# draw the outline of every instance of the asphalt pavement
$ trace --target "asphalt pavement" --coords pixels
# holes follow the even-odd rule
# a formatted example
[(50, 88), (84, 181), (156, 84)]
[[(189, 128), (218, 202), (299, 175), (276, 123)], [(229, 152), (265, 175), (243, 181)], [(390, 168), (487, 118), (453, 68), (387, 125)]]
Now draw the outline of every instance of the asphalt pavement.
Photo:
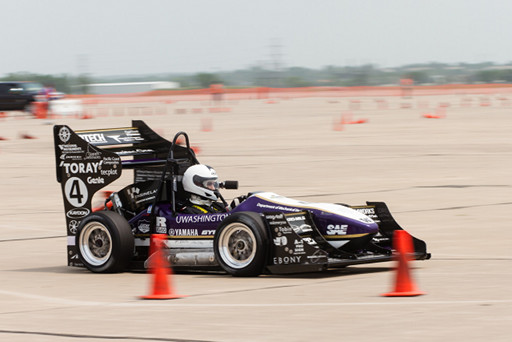
[[(116, 111), (103, 107), (103, 116), (85, 120), (69, 117), (38, 120), (14, 115), (0, 119), (1, 196), (0, 205), (0, 341), (322, 341), (343, 340), (366, 341), (509, 341), (512, 330), (512, 232), (510, 218), (512, 207), (512, 108), (497, 100), (497, 93), (489, 106), (462, 106), (461, 95), (431, 96), (405, 99), (398, 97), (378, 98), (388, 103), (387, 108), (379, 107), (376, 98), (360, 97), (360, 109), (351, 110), (348, 98), (313, 98), (225, 101), (220, 111), (208, 110), (216, 105), (198, 100), (159, 104), (158, 110), (132, 111)], [(141, 119), (170, 140), (177, 131), (187, 131), (200, 161), (215, 168), (221, 179), (239, 180), (241, 188), (222, 192), (229, 199), (251, 191), (264, 190), (307, 201), (363, 204), (367, 201), (385, 201), (398, 222), (413, 235), (426, 241), (432, 260), (410, 262), (412, 279), (425, 296), (393, 298), (380, 296), (393, 288), (395, 262), (354, 266), (325, 272), (282, 276), (266, 275), (255, 278), (236, 278), (220, 273), (181, 273), (170, 276), (172, 290), (187, 297), (173, 300), (153, 301), (139, 299), (150, 290), (151, 277), (145, 273), (93, 274), (84, 269), (66, 267), (66, 230), (60, 185), (56, 182), (52, 124), (66, 124), (75, 129), (129, 126), (132, 119)], [(450, 104), (440, 119), (425, 119), (424, 114), (436, 114), (440, 103)], [(130, 176), (124, 176), (107, 188), (118, 189), (130, 182)], [(347, 124), (348, 118), (366, 123)]]

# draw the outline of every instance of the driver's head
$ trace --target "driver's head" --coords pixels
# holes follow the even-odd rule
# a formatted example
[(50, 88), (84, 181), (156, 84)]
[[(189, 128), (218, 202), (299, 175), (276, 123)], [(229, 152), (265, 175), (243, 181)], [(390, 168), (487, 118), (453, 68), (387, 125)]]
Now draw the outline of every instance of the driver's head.
[[(183, 176), (183, 181), (182, 181), (184, 190), (190, 194), (199, 196), (200, 198), (205, 200), (216, 201), (218, 198), (215, 192), (217, 191), (219, 187), (217, 174), (215, 170), (207, 165), (199, 164), (188, 167)], [(191, 196), (193, 199), (195, 196)]]

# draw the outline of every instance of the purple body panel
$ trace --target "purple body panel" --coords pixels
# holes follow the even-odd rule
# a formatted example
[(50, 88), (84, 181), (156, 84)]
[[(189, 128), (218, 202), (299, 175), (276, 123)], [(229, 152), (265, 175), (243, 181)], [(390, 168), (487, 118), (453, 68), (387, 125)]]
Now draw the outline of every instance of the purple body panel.
[(319, 230), (324, 235), (331, 235), (329, 232), (329, 226), (346, 226), (346, 234), (349, 235), (357, 234), (378, 233), (378, 226), (375, 222), (369, 223), (362, 222), (354, 219), (314, 208), (307, 207), (296, 207), (270, 202), (256, 196), (252, 196), (235, 208), (232, 212), (243, 211), (249, 211), (262, 213), (265, 212), (277, 211), (285, 213), (292, 213), (306, 210), (312, 212), (315, 224)]
[[(212, 238), (218, 226), (229, 214), (244, 211), (261, 213), (268, 212), (275, 212), (292, 213), (306, 210), (312, 212), (315, 224), (321, 233), (326, 236), (347, 236), (363, 234), (372, 234), (378, 232), (378, 225), (374, 222), (364, 222), (323, 210), (309, 207), (295, 207), (282, 204), (277, 204), (256, 196), (251, 196), (244, 201), (231, 211), (226, 213), (204, 214), (187, 214), (179, 213), (173, 217), (170, 204), (159, 204), (157, 212), (156, 232), (166, 234), (172, 237), (208, 237)], [(130, 224), (137, 229), (136, 234), (147, 233), (147, 229), (149, 221), (149, 216), (145, 210), (131, 220)], [(344, 234), (338, 233), (341, 226)]]

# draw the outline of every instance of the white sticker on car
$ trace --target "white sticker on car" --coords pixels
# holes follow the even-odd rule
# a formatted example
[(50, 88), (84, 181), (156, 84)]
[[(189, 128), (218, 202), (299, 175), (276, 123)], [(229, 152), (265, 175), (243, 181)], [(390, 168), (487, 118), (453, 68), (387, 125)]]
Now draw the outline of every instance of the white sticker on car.
[(71, 177), (66, 181), (65, 188), (65, 195), (68, 202), (75, 207), (81, 207), (87, 202), (88, 198), (88, 192), (86, 184), (78, 177)]

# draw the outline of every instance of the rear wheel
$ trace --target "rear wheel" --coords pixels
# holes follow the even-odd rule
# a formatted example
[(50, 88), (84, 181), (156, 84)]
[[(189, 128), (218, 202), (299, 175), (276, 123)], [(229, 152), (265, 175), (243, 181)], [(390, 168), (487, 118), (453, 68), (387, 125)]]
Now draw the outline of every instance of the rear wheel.
[(215, 256), (220, 265), (226, 272), (234, 276), (257, 276), (262, 273), (266, 265), (268, 245), (268, 238), (265, 226), (263, 220), (258, 214), (249, 212), (239, 212), (228, 216), (221, 224), (217, 230), (214, 239), (214, 248)]
[(127, 267), (133, 256), (134, 240), (130, 225), (123, 217), (116, 213), (111, 211), (99, 211), (91, 214), (84, 219), (80, 224), (77, 230), (76, 239), (76, 244), (78, 247), (78, 254), (81, 261), (90, 271), (98, 273), (112, 273), (124, 271)]

